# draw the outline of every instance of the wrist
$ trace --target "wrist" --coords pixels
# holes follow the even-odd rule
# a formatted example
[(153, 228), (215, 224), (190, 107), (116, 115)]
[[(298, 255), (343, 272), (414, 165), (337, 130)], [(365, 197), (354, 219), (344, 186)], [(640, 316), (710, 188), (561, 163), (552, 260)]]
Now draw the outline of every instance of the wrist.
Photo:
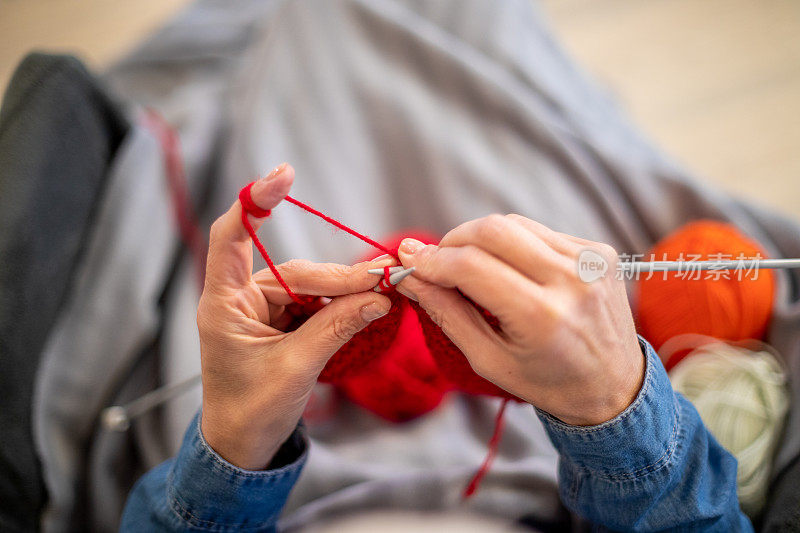
[(633, 346), (626, 350), (627, 356), (622, 359), (623, 363), (617, 365), (588, 384), (580, 388), (583, 392), (579, 401), (570, 403), (570, 409), (562, 413), (551, 413), (568, 425), (577, 426), (596, 426), (613, 419), (628, 408), (636, 399), (644, 381), (646, 366), (646, 354), (638, 339), (634, 339)]
[(230, 463), (242, 469), (255, 471), (266, 469), (283, 443), (292, 433), (296, 424), (291, 425), (280, 423), (254, 424), (252, 420), (259, 420), (259, 417), (248, 417), (241, 414), (230, 414), (204, 405), (201, 415), (200, 430), (206, 442), (217, 454)]
[(642, 339), (642, 349), (646, 352), (644, 381), (633, 403), (615, 417), (599, 425), (580, 427), (570, 425), (542, 410), (536, 410), (552, 442), (566, 464), (591, 472), (601, 472), (603, 476), (618, 476), (622, 479), (631, 480), (631, 473), (648, 474), (669, 460), (679, 437), (677, 429), (679, 402), (671, 387), (668, 377), (654, 350)]

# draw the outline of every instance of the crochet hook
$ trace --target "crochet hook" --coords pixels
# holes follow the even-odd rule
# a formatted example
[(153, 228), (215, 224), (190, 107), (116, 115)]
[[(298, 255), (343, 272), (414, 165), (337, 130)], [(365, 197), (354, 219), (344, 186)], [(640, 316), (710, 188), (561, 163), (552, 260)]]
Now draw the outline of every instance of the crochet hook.
[[(396, 285), (397, 285), (404, 279), (415, 271), (415, 267), (413, 267), (406, 269), (402, 267), (393, 267), (389, 269), (390, 274), (388, 280), (388, 284), (385, 278), (380, 281), (373, 289), (373, 291), (380, 293), (393, 291)], [(372, 269), (368, 271), (370, 274), (384, 275), (384, 269)]]
[(800, 257), (790, 259), (759, 259), (737, 260), (677, 261), (622, 262), (618, 263), (618, 268), (627, 272), (655, 272), (688, 271), (729, 270), (754, 269), (781, 269), (800, 268)]

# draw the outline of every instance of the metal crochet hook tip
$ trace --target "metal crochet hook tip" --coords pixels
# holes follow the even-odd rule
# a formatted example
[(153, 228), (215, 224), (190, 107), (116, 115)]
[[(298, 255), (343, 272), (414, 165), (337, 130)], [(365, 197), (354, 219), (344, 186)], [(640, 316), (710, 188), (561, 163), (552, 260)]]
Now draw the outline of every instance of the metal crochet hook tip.
[(387, 279), (381, 279), (379, 283), (373, 288), (373, 291), (378, 293), (391, 292), (397, 284), (398, 284), (404, 279), (415, 271), (415, 267), (405, 269), (399, 266), (400, 270), (390, 275), (387, 283)]
[(416, 269), (416, 267), (410, 267), (410, 268), (400, 271), (390, 275), (389, 279), (389, 283), (394, 286), (398, 285), (405, 278), (413, 273)]
[[(379, 275), (384, 276), (384, 268), (375, 268), (373, 269), (369, 269), (367, 273), (371, 274)], [(396, 266), (388, 268), (390, 275), (404, 270), (404, 266)]]

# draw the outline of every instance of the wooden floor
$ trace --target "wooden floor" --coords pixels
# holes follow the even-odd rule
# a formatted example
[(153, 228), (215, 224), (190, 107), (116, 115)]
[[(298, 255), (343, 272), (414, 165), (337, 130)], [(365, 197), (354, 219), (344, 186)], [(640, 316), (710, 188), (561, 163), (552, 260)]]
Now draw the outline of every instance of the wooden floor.
[[(643, 130), (693, 171), (740, 195), (800, 217), (800, 0), (544, 0), (543, 6), (571, 54), (619, 99)], [(128, 49), (189, 0), (0, 0), (0, 87), (4, 87), (18, 59), (32, 48), (77, 51), (91, 66), (104, 66)]]

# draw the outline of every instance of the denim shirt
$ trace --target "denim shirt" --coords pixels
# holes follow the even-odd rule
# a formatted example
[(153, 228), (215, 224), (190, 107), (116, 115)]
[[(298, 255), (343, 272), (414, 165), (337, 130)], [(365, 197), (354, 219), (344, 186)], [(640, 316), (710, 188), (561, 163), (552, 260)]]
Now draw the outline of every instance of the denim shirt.
[[(736, 489), (737, 462), (708, 432), (692, 404), (672, 389), (665, 370), (651, 345), (640, 339), (646, 358), (645, 376), (641, 390), (632, 404), (614, 419), (593, 427), (570, 426), (542, 411), (537, 412), (560, 456), (559, 483), (561, 498), (569, 509), (603, 529), (646, 531), (669, 529), (713, 531), (753, 531), (749, 519), (740, 511)], [(250, 530), (273, 531), (284, 504), (306, 461), (308, 442), (301, 424), (281, 448), (267, 471), (247, 471), (230, 464), (213, 451), (202, 436), (198, 414), (190, 425), (178, 455), (148, 472), (137, 483), (129, 496), (122, 520), (121, 531)]]

